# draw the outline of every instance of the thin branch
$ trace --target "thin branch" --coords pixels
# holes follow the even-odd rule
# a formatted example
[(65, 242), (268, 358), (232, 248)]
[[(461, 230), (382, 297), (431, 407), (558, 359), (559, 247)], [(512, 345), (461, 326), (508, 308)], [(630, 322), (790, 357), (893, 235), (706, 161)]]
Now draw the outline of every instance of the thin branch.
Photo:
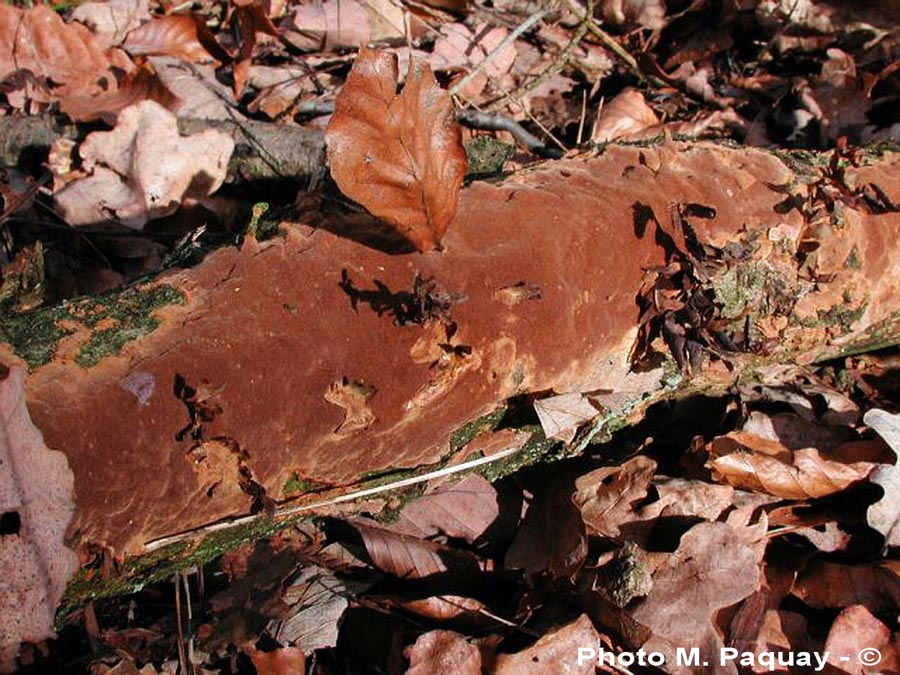
[[(301, 504), (276, 510), (271, 517), (275, 519), (281, 519), (341, 503), (348, 502), (418, 484), (434, 479), (455, 474), (498, 461), (518, 452), (520, 448), (508, 448), (487, 457), (483, 457), (397, 481), (392, 483), (364, 489), (311, 503)], [(231, 529), (256, 522), (268, 516), (262, 511), (261, 513), (220, 522), (186, 532), (153, 540), (144, 545), (145, 552), (149, 552), (171, 544), (192, 539), (205, 534)]]
[(645, 75), (635, 59), (627, 50), (600, 27), (593, 17), (591, 12), (587, 11), (578, 0), (567, 0), (568, 4), (573, 11), (584, 17), (587, 28), (604, 46), (620, 58), (632, 73), (642, 81), (657, 87), (666, 87), (666, 83), (652, 75)]
[(520, 36), (540, 21), (549, 11), (548, 9), (542, 9), (530, 15), (526, 20), (507, 35), (482, 61), (477, 64), (474, 69), (452, 86), (449, 90), (451, 95), (456, 95), (483, 70), (498, 57), (500, 53), (515, 41)]
[(496, 131), (506, 131), (513, 135), (516, 140), (527, 149), (542, 157), (551, 158), (560, 158), (564, 152), (553, 148), (547, 148), (541, 140), (528, 131), (513, 119), (498, 113), (491, 113), (468, 109), (458, 111), (455, 118), (462, 124), (471, 128)]
[[(574, 51), (580, 43), (584, 36), (588, 32), (589, 21), (582, 21), (572, 38), (553, 63), (535, 77), (518, 88), (510, 95), (513, 98), (519, 98), (531, 91), (560, 71), (567, 65)], [(503, 101), (497, 101), (488, 107), (489, 110), (494, 111), (504, 106)]]

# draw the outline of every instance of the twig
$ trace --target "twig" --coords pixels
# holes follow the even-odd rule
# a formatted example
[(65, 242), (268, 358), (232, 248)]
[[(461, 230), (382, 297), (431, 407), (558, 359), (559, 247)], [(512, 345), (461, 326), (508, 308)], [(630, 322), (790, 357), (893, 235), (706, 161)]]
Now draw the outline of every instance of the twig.
[(564, 152), (553, 148), (547, 148), (541, 140), (528, 131), (512, 118), (496, 113), (483, 112), (476, 110), (468, 109), (457, 111), (456, 118), (460, 123), (472, 128), (497, 131), (506, 131), (513, 135), (515, 139), (527, 149), (542, 157), (553, 158), (560, 158)]
[(569, 149), (538, 119), (528, 109), (520, 99), (513, 98), (512, 94), (501, 87), (500, 89), (509, 105), (515, 105), (534, 123), (540, 128), (540, 130), (564, 152)]
[(453, 85), (449, 90), (451, 95), (456, 95), (484, 69), (498, 57), (500, 53), (510, 45), (519, 37), (533, 26), (545, 16), (550, 11), (547, 9), (542, 9), (532, 14), (522, 23), (512, 31), (481, 61), (477, 64), (473, 70)]
[(568, 5), (578, 14), (584, 17), (587, 28), (603, 45), (619, 57), (638, 79), (657, 87), (666, 87), (666, 83), (651, 75), (645, 75), (632, 55), (598, 25), (592, 16), (592, 12), (587, 10), (576, 0), (567, 0)]
[[(583, 20), (570, 41), (551, 65), (550, 65), (534, 78), (521, 86), (513, 92), (510, 96), (514, 98), (519, 98), (531, 91), (557, 73), (563, 69), (568, 63), (574, 50), (580, 43), (588, 29), (589, 22)], [(488, 107), (491, 112), (503, 107), (502, 101), (497, 101)]]
[[(509, 448), (487, 457), (483, 457), (456, 465), (450, 466), (387, 484), (365, 489), (310, 503), (297, 505), (276, 510), (271, 517), (275, 519), (281, 519), (333, 505), (351, 501), (429, 481), (433, 479), (455, 474), (503, 459), (519, 451), (519, 448)], [(262, 512), (261, 513), (220, 522), (185, 532), (149, 541), (143, 546), (147, 553), (171, 544), (195, 538), (201, 535), (227, 530), (253, 523), (269, 516)]]
[[(497, 113), (490, 113), (469, 109), (459, 109), (456, 114), (457, 121), (466, 126), (477, 129), (510, 132), (519, 143), (527, 149), (542, 157), (551, 158), (558, 158), (563, 154), (545, 146), (542, 141), (528, 131), (513, 119)], [(317, 115), (325, 115), (334, 113), (334, 103), (330, 101), (310, 101), (297, 104), (297, 112), (302, 114)]]

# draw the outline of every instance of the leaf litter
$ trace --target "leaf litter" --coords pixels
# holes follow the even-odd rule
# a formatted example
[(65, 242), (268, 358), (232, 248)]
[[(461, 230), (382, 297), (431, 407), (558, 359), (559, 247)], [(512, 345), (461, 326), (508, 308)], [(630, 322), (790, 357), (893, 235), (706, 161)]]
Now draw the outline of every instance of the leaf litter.
[[(197, 672), (340, 672), (355, 667), (389, 672), (531, 672), (571, 661), (579, 647), (658, 650), (674, 664), (677, 648), (752, 644), (757, 658), (769, 651), (830, 650), (833, 672), (897, 672), (899, 576), (897, 369), (890, 355), (864, 355), (816, 367), (782, 385), (743, 388), (716, 402), (723, 414), (680, 439), (675, 409), (659, 411), (655, 420), (594, 441), (580, 458), (528, 469), (492, 484), (474, 475), (390, 504), (392, 523), (357, 518), (302, 523), (185, 577), (190, 658), (174, 624), (173, 584), (156, 583), (131, 598), (104, 600), (82, 615), (101, 623), (91, 639), (117, 651), (96, 660), (94, 672), (173, 672), (179, 660)], [(264, 117), (280, 124), (321, 128), (326, 122), (331, 175), (342, 193), (425, 253), (438, 245), (451, 224), (466, 169), (464, 144), (485, 135), (515, 144), (518, 135), (499, 129), (458, 129), (448, 86), (460, 101), (524, 125), (548, 146), (570, 148), (675, 134), (744, 141), (747, 145), (815, 150), (837, 147), (833, 166), (854, 163), (839, 144), (897, 140), (897, 40), (888, 3), (576, 1), (548, 10), (528, 3), (228, 2), (226, 8), (196, 2), (196, 14), (173, 11), (169, 3), (85, 2), (66, 15), (41, 4), (29, 9), (0, 5), (0, 76), (6, 114), (43, 114), (57, 109), (74, 121), (100, 119), (110, 129), (82, 137), (75, 162), (55, 178), (58, 225), (81, 227), (91, 245), (79, 248), (53, 230), (34, 248), (29, 219), (3, 222), (4, 239), (46, 262), (48, 298), (66, 298), (76, 287), (71, 266), (92, 278), (83, 287), (117, 283), (158, 267), (190, 228), (156, 240), (152, 230), (189, 200), (227, 190), (228, 143), (211, 131), (193, 141), (175, 131), (173, 114), (202, 119)], [(710, 318), (702, 277), (738, 250), (699, 252), (689, 228), (697, 216), (686, 206), (658, 231), (674, 242), (668, 267), (654, 270), (643, 292), (642, 336), (634, 355), (644, 357), (655, 340), (667, 342), (680, 366), (692, 368), (700, 349), (769, 348), (757, 304), (784, 301), (767, 280), (757, 285), (760, 295), (747, 303), (717, 296), (731, 311), (728, 331)], [(837, 193), (849, 189), (834, 172), (808, 190), (833, 195), (834, 214), (807, 213), (808, 229), (773, 224), (766, 245), (781, 246), (803, 261), (813, 282), (853, 272), (852, 250), (833, 250), (812, 236), (819, 218), (841, 216)], [(61, 546), (68, 495), (39, 515), (52, 518), (51, 541), (37, 544), (37, 514), (23, 507), (18, 526), (9, 509), (23, 504), (5, 503), (1, 547), (4, 556), (23, 545), (55, 569), (47, 600), (55, 606), (73, 555)], [(603, 400), (590, 394), (543, 395), (520, 415), (537, 414), (544, 436), (570, 440), (599, 412), (591, 402)], [(36, 623), (3, 633), (5, 666), (17, 656), (20, 639), (35, 641), (52, 635), (51, 604), (27, 600), (16, 615)], [(32, 438), (19, 394), (6, 427), (8, 452), (18, 453), (21, 439)], [(884, 655), (877, 670), (852, 667), (833, 655), (875, 647)], [(88, 228), (149, 230), (131, 245), (110, 245)], [(49, 655), (29, 646), (19, 655), (21, 666), (71, 658), (54, 644)], [(872, 209), (897, 209), (873, 188), (854, 196)], [(66, 492), (66, 471), (43, 472), (44, 488)], [(4, 288), (18, 258), (4, 242)], [(136, 380), (124, 386), (141, 402), (153, 389)], [(32, 219), (48, 202), (33, 198), (20, 209)], [(8, 579), (32, 569), (19, 562), (2, 565)], [(789, 208), (804, 209), (803, 190), (785, 195)], [(529, 161), (523, 147), (505, 166), (511, 170)], [(22, 379), (15, 367), (4, 377), (4, 392)], [(184, 172), (171, 173), (169, 159), (183, 156)], [(77, 618), (62, 628), (65, 635), (80, 635)], [(392, 49), (352, 53), (361, 43)], [(13, 298), (15, 308), (33, 306), (33, 298)], [(362, 411), (351, 425), (373, 423)], [(489, 447), (492, 432), (481, 434), (480, 447)]]

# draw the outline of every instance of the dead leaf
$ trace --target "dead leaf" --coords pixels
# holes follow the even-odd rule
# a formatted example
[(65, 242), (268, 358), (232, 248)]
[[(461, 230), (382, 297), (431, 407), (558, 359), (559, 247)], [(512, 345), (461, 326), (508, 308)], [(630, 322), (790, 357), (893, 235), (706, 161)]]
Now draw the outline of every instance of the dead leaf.
[(761, 566), (766, 544), (766, 524), (764, 520), (754, 526), (737, 527), (722, 522), (702, 523), (695, 525), (683, 535), (677, 550), (666, 557), (653, 574), (653, 585), (647, 597), (639, 603), (631, 613), (634, 620), (651, 629), (654, 637), (644, 645), (645, 649), (655, 648), (672, 652), (672, 647), (700, 647), (701, 653), (717, 653), (722, 642), (715, 624), (715, 614), (721, 609), (739, 602), (761, 587)]
[(662, 28), (665, 24), (666, 0), (603, 0), (601, 6), (602, 17), (612, 25), (619, 27), (632, 27), (639, 26), (655, 30)]
[(876, 564), (848, 565), (815, 559), (800, 575), (793, 586), (792, 593), (813, 608), (842, 608), (857, 604), (863, 605), (871, 612), (895, 611), (900, 604), (900, 560), (884, 560)]
[(570, 498), (574, 490), (574, 478), (566, 472), (562, 472), (542, 486), (528, 510), (507, 552), (504, 565), (509, 569), (522, 569), (527, 579), (545, 576), (555, 579), (572, 575), (581, 567), (587, 554), (587, 539), (581, 514)]
[[(0, 7), (0, 80), (6, 80), (15, 73), (30, 71), (44, 86), (29, 91), (29, 96), (47, 103), (59, 95), (92, 95), (115, 87), (115, 77), (110, 69), (111, 63), (108, 55), (87, 27), (79, 23), (66, 24), (48, 5), (38, 4), (29, 10), (22, 10), (4, 2)], [(51, 92), (48, 85), (51, 81), (55, 86)]]
[(267, 675), (292, 675), (305, 672), (306, 666), (306, 658), (304, 653), (301, 649), (294, 647), (284, 647), (265, 652), (258, 649), (253, 645), (243, 650), (250, 656), (257, 673), (263, 673)]
[(213, 194), (225, 180), (228, 161), (234, 148), (234, 141), (228, 134), (212, 129), (186, 137), (179, 136), (175, 116), (154, 101), (144, 101), (121, 111), (116, 128), (108, 132), (94, 132), (83, 142), (80, 151), (88, 177), (69, 183), (54, 196), (61, 216), (73, 226), (114, 221), (138, 230), (149, 220), (174, 213), (186, 196)]
[(71, 19), (84, 24), (91, 29), (102, 47), (107, 48), (118, 45), (122, 42), (130, 31), (138, 27), (141, 23), (150, 19), (149, 0), (115, 0), (95, 1), (79, 3), (72, 11)]
[(345, 48), (356, 48), (371, 41), (372, 30), (368, 10), (355, 0), (326, 0), (322, 2), (299, 4), (293, 7), (293, 15), (283, 34), (284, 39), (297, 48), (304, 51), (316, 51), (335, 50)]
[(425, 539), (430, 539), (441, 533), (452, 538), (464, 540), (470, 544), (475, 543), (501, 515), (497, 491), (492, 484), (479, 474), (473, 474), (453, 483), (439, 486), (432, 491), (410, 502), (404, 507), (396, 521), (390, 524), (390, 529), (396, 532)]
[(302, 568), (297, 577), (285, 589), (282, 595), (282, 601), (292, 607), (289, 614), (282, 620), (269, 623), (269, 633), (280, 643), (298, 647), (301, 652), (310, 654), (317, 649), (333, 647), (337, 645), (340, 620), (348, 606), (351, 594), (346, 585), (329, 570), (313, 565)]
[(531, 675), (535, 673), (582, 673), (586, 675), (595, 673), (596, 659), (578, 659), (579, 648), (589, 648), (597, 652), (601, 645), (601, 638), (587, 615), (581, 615), (578, 619), (560, 628), (551, 631), (541, 637), (533, 646), (511, 655), (502, 654), (497, 656), (495, 675)]
[(480, 649), (463, 635), (447, 630), (433, 630), (419, 636), (413, 645), (406, 647), (404, 654), (410, 663), (405, 675), (430, 675), (434, 673), (457, 673), (461, 675), (480, 675), (482, 671), (482, 662)]
[[(823, 651), (828, 654), (828, 663), (843, 672), (859, 675), (866, 673), (876, 674), (897, 673), (900, 669), (900, 633), (892, 639), (891, 630), (862, 605), (853, 605), (842, 610), (833, 623), (828, 634)], [(871, 650), (876, 650), (881, 658), (876, 664), (863, 663), (860, 658), (861, 654), (875, 655)], [(851, 656), (849, 661), (840, 657)]]
[(393, 600), (391, 604), (395, 604), (400, 607), (419, 616), (438, 621), (454, 621), (458, 624), (465, 620), (465, 624), (469, 626), (492, 621), (486, 612), (487, 608), (481, 601), (468, 597), (443, 594), (445, 595), (434, 595), (423, 599), (403, 600)]
[(639, 455), (616, 467), (605, 467), (595, 470), (576, 479), (576, 491), (572, 500), (578, 506), (588, 531), (605, 536), (616, 537), (620, 535), (620, 526), (636, 519), (635, 506), (647, 496), (647, 492), (657, 466), (656, 462), (645, 456)]
[(591, 140), (596, 143), (603, 143), (633, 135), (659, 124), (660, 120), (653, 109), (646, 102), (642, 93), (632, 88), (627, 88), (600, 109), (591, 134)]
[(75, 121), (83, 122), (101, 119), (113, 127), (119, 112), (131, 105), (150, 99), (172, 112), (177, 112), (181, 104), (181, 100), (171, 92), (152, 69), (146, 65), (134, 71), (126, 74), (123, 80), (115, 90), (92, 96), (65, 96), (60, 98), (60, 109)]
[(160, 55), (173, 56), (192, 63), (209, 63), (215, 61), (224, 62), (229, 60), (229, 56), (217, 41), (201, 16), (190, 14), (172, 14), (160, 17), (155, 17), (129, 33), (122, 47), (132, 55)]
[(866, 518), (869, 526), (881, 533), (885, 539), (885, 546), (900, 546), (900, 465), (880, 465), (869, 476), (870, 482), (879, 485), (883, 490), (883, 496), (868, 508)]
[(345, 194), (363, 205), (374, 215), (388, 222), (421, 252), (437, 247), (455, 213), (458, 196), (467, 165), (459, 129), (454, 120), (453, 105), (447, 93), (439, 88), (428, 66), (418, 61), (411, 62), (407, 83), (399, 96), (395, 94), (398, 71), (395, 56), (363, 48), (336, 101), (336, 108), (326, 133), (329, 163), (333, 177)]
[(841, 491), (854, 483), (867, 477), (874, 467), (873, 462), (861, 461), (848, 464), (828, 459), (815, 448), (803, 448), (793, 452), (780, 443), (742, 432), (734, 432), (715, 439), (706, 446), (711, 458), (708, 463), (717, 479), (739, 488), (770, 494), (782, 498), (793, 499), (818, 498)]
[(347, 523), (360, 535), (366, 552), (375, 566), (387, 574), (402, 579), (422, 579), (429, 576), (452, 572), (470, 577), (482, 573), (485, 563), (476, 556), (463, 551), (406, 535), (398, 534), (386, 529), (372, 525), (360, 518), (356, 518)]
[(592, 419), (598, 414), (598, 410), (581, 394), (577, 392), (573, 392), (549, 397), (537, 400), (533, 404), (546, 438), (554, 438), (569, 444), (574, 437), (579, 427)]
[(215, 68), (210, 64), (192, 64), (172, 56), (149, 56), (147, 59), (160, 80), (180, 101), (176, 111), (179, 118), (213, 119), (239, 121), (246, 119), (233, 102), (233, 97), (230, 90), (216, 79)]
[(65, 532), (75, 508), (73, 490), (74, 479), (64, 454), (47, 448), (40, 432), (32, 422), (25, 404), (25, 369), (0, 363), (0, 513), (3, 519), (0, 534), (0, 574), (3, 591), (0, 595), (0, 672), (13, 672), (21, 642), (36, 642), (55, 636), (53, 625), (57, 605), (61, 600), (67, 583), (78, 568), (78, 556), (64, 545)]

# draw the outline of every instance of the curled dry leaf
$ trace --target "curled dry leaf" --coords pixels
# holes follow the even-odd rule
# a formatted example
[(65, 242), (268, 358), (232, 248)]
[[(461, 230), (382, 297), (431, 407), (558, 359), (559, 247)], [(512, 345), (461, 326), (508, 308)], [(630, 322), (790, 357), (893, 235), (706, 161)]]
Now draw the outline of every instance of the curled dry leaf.
[(145, 100), (152, 100), (171, 111), (176, 113), (182, 101), (173, 94), (149, 65), (145, 65), (137, 70), (127, 74), (117, 89), (94, 96), (82, 96), (78, 95), (62, 97), (60, 101), (60, 109), (75, 121), (84, 122), (101, 119), (111, 126), (115, 124), (118, 113), (129, 106)]
[[(41, 4), (24, 11), (3, 2), (0, 6), (0, 80), (5, 80), (17, 72), (29, 71), (40, 81), (52, 82), (55, 86), (51, 96), (48, 89), (30, 91), (28, 96), (46, 102), (60, 95), (90, 95), (102, 92), (115, 84), (109, 56), (88, 28), (79, 23), (66, 24), (49, 6)], [(16, 103), (17, 99), (11, 97), (10, 102)]]
[(12, 672), (21, 642), (35, 642), (55, 636), (53, 622), (57, 604), (61, 599), (67, 583), (78, 567), (77, 555), (64, 546), (63, 539), (74, 509), (73, 476), (63, 453), (49, 450), (44, 444), (41, 433), (32, 422), (25, 404), (25, 370), (17, 366), (10, 368), (0, 362), (0, 512), (4, 517), (4, 533), (0, 539), (0, 672)]
[(189, 62), (206, 63), (217, 60), (223, 62), (228, 60), (228, 55), (215, 38), (201, 17), (188, 14), (173, 14), (152, 19), (129, 33), (123, 46), (131, 55), (165, 55), (177, 57)]
[[(853, 605), (842, 610), (831, 626), (823, 651), (829, 655), (828, 661), (837, 670), (856, 674), (869, 673), (873, 675), (879, 674), (896, 673), (900, 670), (900, 633), (892, 639), (891, 630), (862, 605)], [(850, 663), (841, 659), (842, 655), (857, 654), (869, 649), (877, 649), (882, 658), (877, 664)]]
[(175, 116), (156, 102), (144, 101), (121, 111), (116, 128), (108, 132), (93, 132), (84, 142), (80, 150), (88, 176), (70, 183), (54, 196), (61, 216), (73, 226), (117, 220), (128, 227), (139, 229), (149, 220), (174, 213), (184, 197), (208, 195), (216, 191), (225, 179), (228, 161), (234, 148), (234, 140), (225, 133), (212, 129), (186, 137), (179, 136)]
[(591, 136), (591, 140), (597, 143), (605, 143), (616, 139), (633, 135), (659, 124), (660, 120), (652, 108), (648, 105), (640, 92), (631, 88), (627, 88), (619, 94), (601, 109), (594, 125)]
[(147, 21), (151, 18), (149, 10), (149, 0), (108, 0), (102, 1), (92, 0), (80, 4), (72, 11), (71, 16), (72, 20), (81, 22), (91, 29), (100, 44), (105, 48), (118, 45), (122, 42), (130, 31), (138, 27), (143, 21)]
[(375, 566), (386, 573), (401, 579), (420, 579), (434, 575), (450, 572), (469, 576), (480, 573), (483, 569), (485, 563), (473, 555), (428, 541), (392, 532), (383, 528), (371, 525), (360, 519), (354, 519), (349, 523), (358, 533), (370, 558)]
[(722, 644), (715, 622), (715, 615), (720, 609), (733, 605), (759, 589), (762, 579), (761, 566), (766, 544), (766, 524), (765, 520), (755, 525), (736, 527), (724, 522), (700, 523), (683, 535), (677, 550), (666, 558), (653, 574), (653, 584), (649, 594), (631, 613), (633, 618), (653, 631), (653, 638), (643, 647), (648, 650), (653, 648), (672, 653), (672, 647), (700, 647), (701, 653), (717, 653)]
[(405, 87), (399, 96), (395, 93), (398, 71), (395, 55), (363, 48), (336, 101), (336, 108), (326, 134), (331, 173), (342, 191), (392, 226), (421, 252), (437, 247), (456, 211), (458, 194), (468, 166), (450, 96), (439, 87), (427, 64), (413, 59)]
[(576, 479), (576, 491), (572, 499), (580, 509), (585, 525), (591, 531), (606, 536), (615, 537), (619, 535), (621, 525), (637, 519), (634, 511), (636, 504), (645, 498), (656, 468), (656, 462), (649, 458), (641, 455), (630, 459), (620, 466), (597, 469)]
[(883, 560), (876, 564), (849, 565), (815, 559), (802, 573), (795, 582), (791, 593), (813, 608), (842, 608), (857, 604), (863, 605), (870, 611), (874, 613), (895, 611), (900, 604), (900, 560)]
[(779, 442), (742, 432), (735, 432), (716, 438), (706, 446), (711, 458), (708, 463), (717, 479), (739, 488), (765, 493), (788, 499), (816, 498), (839, 492), (855, 482), (866, 478), (875, 466), (872, 462), (864, 461), (845, 463), (827, 458), (815, 448), (803, 448), (793, 452)]
[(496, 668), (493, 672), (497, 675), (525, 675), (533, 673), (565, 672), (575, 674), (582, 673), (586, 675), (595, 673), (595, 662), (591, 659), (573, 659), (580, 648), (588, 648), (596, 650), (601, 646), (601, 638), (587, 615), (581, 615), (578, 619), (543, 636), (531, 647), (512, 655), (498, 655)]
[(461, 675), (480, 675), (482, 671), (482, 658), (478, 647), (461, 634), (446, 630), (433, 630), (419, 636), (415, 643), (404, 650), (404, 655), (411, 661), (405, 675), (429, 675), (433, 673), (457, 673)]
[(567, 443), (573, 439), (578, 428), (595, 417), (599, 412), (582, 394), (575, 392), (548, 397), (534, 402), (534, 408), (537, 414), (546, 437), (561, 440)]

